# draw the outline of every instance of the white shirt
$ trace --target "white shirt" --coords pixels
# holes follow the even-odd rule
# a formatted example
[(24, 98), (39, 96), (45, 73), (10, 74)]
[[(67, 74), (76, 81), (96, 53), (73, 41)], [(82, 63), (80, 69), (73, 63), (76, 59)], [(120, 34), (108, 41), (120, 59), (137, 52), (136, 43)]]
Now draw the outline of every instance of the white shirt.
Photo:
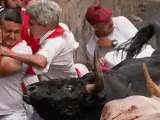
[[(113, 19), (114, 27), (114, 31), (106, 37), (111, 40), (116, 40), (118, 41), (118, 45), (113, 48), (101, 48), (97, 49), (99, 50), (99, 55), (101, 56), (105, 56), (105, 54), (111, 51), (115, 50), (124, 42), (125, 42), (131, 38), (135, 36), (135, 35), (138, 31), (134, 25), (126, 18), (124, 16), (120, 16), (118, 17), (114, 17)], [(93, 60), (94, 50), (95, 50), (96, 42), (97, 42), (99, 38), (94, 35), (93, 35), (89, 41), (86, 47), (87, 47), (87, 54), (90, 60)]]
[[(12, 114), (13, 113), (16, 111), (22, 110), (24, 109), (23, 105), (22, 94), (21, 84), (27, 68), (29, 67), (25, 64), (24, 63), (22, 69), (18, 72), (14, 74), (7, 77), (0, 77), (0, 109), (0, 115)], [(28, 46), (27, 45), (26, 41), (23, 40), (23, 41), (19, 43), (15, 46), (10, 50), (18, 53), (28, 54), (32, 54), (32, 51), (30, 47)]]
[(71, 31), (70, 32), (68, 28), (65, 24), (61, 24), (59, 25), (65, 29), (65, 31), (62, 35), (55, 38), (46, 39), (54, 30), (52, 30), (46, 33), (40, 40), (40, 44), (41, 48), (40, 49), (37, 53), (38, 54), (40, 54), (46, 57), (48, 63), (45, 69), (33, 68), (36, 74), (40, 75), (45, 73), (49, 79), (59, 78), (76, 77), (77, 77), (77, 74), (74, 66), (73, 55), (75, 50), (79, 45), (75, 40), (73, 35)]

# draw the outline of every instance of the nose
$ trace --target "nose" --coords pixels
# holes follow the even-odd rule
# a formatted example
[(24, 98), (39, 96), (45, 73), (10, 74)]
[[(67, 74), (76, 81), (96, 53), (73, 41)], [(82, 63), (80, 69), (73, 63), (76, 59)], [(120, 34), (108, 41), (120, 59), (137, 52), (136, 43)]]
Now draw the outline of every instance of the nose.
[(16, 38), (14, 33), (12, 32), (9, 37), (14, 40), (16, 39), (14, 38)]

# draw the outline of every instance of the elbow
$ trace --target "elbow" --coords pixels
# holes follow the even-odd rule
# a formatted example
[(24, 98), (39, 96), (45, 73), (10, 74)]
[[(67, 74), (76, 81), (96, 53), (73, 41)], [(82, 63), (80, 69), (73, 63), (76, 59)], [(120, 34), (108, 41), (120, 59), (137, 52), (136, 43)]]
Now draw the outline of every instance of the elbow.
[(38, 66), (39, 68), (44, 69), (47, 65), (48, 64), (47, 59), (46, 57), (41, 57), (43, 58), (39, 59)]

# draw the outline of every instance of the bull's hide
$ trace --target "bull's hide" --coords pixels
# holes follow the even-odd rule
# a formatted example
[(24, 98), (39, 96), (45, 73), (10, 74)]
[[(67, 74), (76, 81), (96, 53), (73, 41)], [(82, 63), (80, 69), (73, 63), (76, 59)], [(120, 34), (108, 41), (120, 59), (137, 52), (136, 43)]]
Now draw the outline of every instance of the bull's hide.
[(101, 117), (101, 120), (160, 120), (160, 98), (155, 97), (151, 98), (140, 96), (132, 96), (124, 99), (116, 100), (109, 102), (104, 106)]

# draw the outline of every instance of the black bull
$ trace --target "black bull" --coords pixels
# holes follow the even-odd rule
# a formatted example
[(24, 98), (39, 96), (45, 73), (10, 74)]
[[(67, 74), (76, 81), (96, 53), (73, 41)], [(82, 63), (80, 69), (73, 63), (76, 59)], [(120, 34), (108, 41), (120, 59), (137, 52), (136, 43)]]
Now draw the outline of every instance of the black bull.
[[(138, 95), (151, 96), (146, 86), (146, 82), (143, 71), (142, 67), (142, 63), (146, 63), (146, 64), (155, 83), (160, 82), (160, 51), (158, 46), (155, 51), (150, 58), (149, 57), (138, 59), (127, 59), (122, 62), (110, 71), (103, 71), (103, 75), (99, 66), (99, 62), (97, 59), (97, 52), (95, 49), (95, 59), (94, 57), (95, 63), (95, 72), (90, 73), (84, 76), (80, 79), (73, 78), (63, 79), (56, 79), (49, 81), (45, 81), (33, 84), (28, 86), (25, 92), (23, 97), (25, 101), (33, 106), (40, 115), (40, 116), (46, 120), (64, 120), (62, 119), (69, 120), (99, 120), (100, 118), (101, 111), (105, 103), (112, 100), (119, 99), (132, 95)], [(158, 24), (154, 24), (141, 29), (136, 35), (144, 39), (139, 40), (141, 48), (151, 37), (155, 32), (156, 35), (157, 46), (160, 45), (160, 40), (159, 33), (160, 29)], [(104, 79), (102, 78), (104, 74)]]

